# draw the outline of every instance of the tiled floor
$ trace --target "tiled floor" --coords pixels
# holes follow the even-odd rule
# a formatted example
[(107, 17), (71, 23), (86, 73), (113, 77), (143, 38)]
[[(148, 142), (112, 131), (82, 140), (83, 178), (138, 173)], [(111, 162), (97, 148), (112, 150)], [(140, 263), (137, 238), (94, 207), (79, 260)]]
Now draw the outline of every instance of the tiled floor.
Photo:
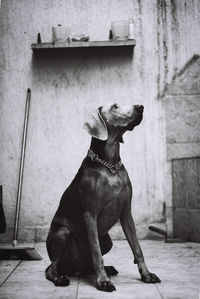
[(77, 298), (86, 299), (114, 298), (127, 299), (138, 299), (142, 298), (147, 299), (168, 298), (179, 299), (199, 299), (200, 285), (200, 244), (194, 243), (166, 243), (163, 241), (153, 241), (145, 240), (140, 242), (146, 261), (150, 271), (156, 273), (162, 281), (161, 284), (146, 284), (141, 281), (136, 265), (133, 264), (133, 259), (132, 254), (126, 241), (114, 241), (114, 246), (110, 253), (104, 257), (105, 265), (114, 265), (119, 272), (118, 276), (111, 278), (116, 287), (116, 291), (111, 293), (107, 293), (99, 291), (94, 287), (94, 276), (77, 278), (72, 276), (70, 286), (66, 287), (56, 287), (50, 282), (45, 279), (44, 271), (49, 263), (44, 243), (40, 243), (36, 244), (37, 251), (43, 256), (43, 261), (0, 261), (0, 298), (5, 299), (41, 299), (49, 299), (66, 298), (73, 299)]

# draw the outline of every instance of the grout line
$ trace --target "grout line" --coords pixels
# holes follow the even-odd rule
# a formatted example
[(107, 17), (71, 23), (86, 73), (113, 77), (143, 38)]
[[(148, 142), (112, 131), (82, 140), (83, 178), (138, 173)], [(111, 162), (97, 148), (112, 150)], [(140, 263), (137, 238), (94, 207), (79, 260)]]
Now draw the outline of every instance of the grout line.
[(157, 287), (157, 282), (155, 285), (157, 289), (159, 294), (160, 294), (161, 298), (164, 299), (164, 298), (158, 286)]
[(22, 260), (20, 260), (10, 273), (0, 285), (0, 287), (2, 287), (4, 283), (5, 283), (15, 270), (22, 262)]
[(78, 278), (78, 282), (77, 286), (76, 297), (74, 298), (78, 299), (78, 295), (80, 282), (80, 278)]

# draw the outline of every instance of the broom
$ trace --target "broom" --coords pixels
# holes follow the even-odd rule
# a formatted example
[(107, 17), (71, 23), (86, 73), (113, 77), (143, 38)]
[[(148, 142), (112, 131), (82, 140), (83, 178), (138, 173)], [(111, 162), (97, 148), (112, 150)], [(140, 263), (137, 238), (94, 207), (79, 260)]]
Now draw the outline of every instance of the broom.
[(6, 221), (4, 212), (3, 207), (3, 190), (2, 192), (3, 188), (1, 184), (0, 187), (0, 233), (4, 233), (6, 230)]
[(23, 131), (22, 146), (21, 151), (20, 166), (19, 175), (18, 186), (17, 197), (16, 206), (15, 219), (13, 237), (12, 245), (1, 245), (0, 248), (0, 259), (11, 259), (16, 258), (22, 260), (41, 260), (42, 258), (39, 254), (35, 249), (33, 245), (18, 244), (18, 235), (19, 221), (19, 217), (21, 201), (22, 186), (23, 176), (24, 165), (25, 155), (26, 144), (27, 134), (28, 125), (29, 113), (30, 104), (31, 90), (29, 89), (28, 88), (27, 93), (25, 111), (24, 124)]

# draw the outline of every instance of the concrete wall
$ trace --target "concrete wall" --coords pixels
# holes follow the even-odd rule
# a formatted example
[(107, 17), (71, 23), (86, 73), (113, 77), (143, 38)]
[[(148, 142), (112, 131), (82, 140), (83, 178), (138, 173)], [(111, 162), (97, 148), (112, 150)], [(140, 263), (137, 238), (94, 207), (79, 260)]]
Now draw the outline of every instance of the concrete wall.
[(174, 159), (172, 162), (172, 168), (173, 186), (172, 190), (173, 194), (173, 233), (175, 238), (179, 238), (186, 241), (195, 242), (200, 242), (200, 187), (199, 183), (200, 171), (200, 150), (197, 158), (191, 157), (180, 159)]
[(167, 151), (167, 160), (170, 160), (180, 158), (195, 157), (200, 155), (200, 134), (199, 136), (200, 123), (200, 55), (195, 55), (174, 79), (172, 83), (168, 85), (165, 97), (164, 97), (163, 101), (165, 109)]
[[(120, 104), (139, 103), (145, 106), (144, 122), (134, 131), (125, 135), (125, 144), (121, 146), (121, 156), (133, 183), (134, 195), (132, 208), (139, 236), (146, 237), (149, 223), (163, 220), (163, 204), (171, 193), (169, 175), (170, 168), (166, 160), (164, 110), (160, 99), (166, 85), (191, 57), (199, 52), (199, 23), (200, 9), (198, 0), (189, 1), (169, 1), (159, 0), (155, 1), (133, 0), (100, 1), (46, 0), (26, 1), (2, 0), (0, 23), (0, 90), (1, 96), (0, 107), (1, 173), (0, 182), (3, 186), (4, 194), (4, 206), (8, 226), (7, 233), (1, 236), (1, 240), (9, 240), (13, 226), (17, 187), (22, 132), (26, 91), (29, 86), (32, 90), (32, 97), (27, 145), (20, 220), (20, 240), (44, 240), (52, 217), (56, 209), (63, 191), (73, 178), (88, 149), (90, 138), (82, 129), (84, 114), (89, 108), (115, 101)], [(133, 17), (135, 21), (135, 37), (137, 44), (132, 56), (124, 52), (94, 52), (86, 53), (80, 51), (70, 55), (59, 55), (51, 57), (34, 58), (30, 47), (32, 42), (36, 42), (37, 32), (41, 33), (43, 43), (51, 41), (51, 26), (59, 24), (70, 25), (76, 33), (88, 32), (91, 40), (107, 40), (111, 21), (125, 19)], [(121, 235), (116, 227), (114, 235)]]
[[(200, 205), (198, 193), (198, 182), (199, 170), (196, 166), (198, 159), (193, 159), (200, 156), (200, 75), (200, 56), (195, 54), (192, 58), (174, 78), (171, 83), (167, 86), (163, 102), (163, 106), (165, 111), (166, 131), (166, 153), (167, 163), (169, 170), (166, 174), (167, 180), (174, 183), (167, 189), (173, 194), (166, 199), (167, 213), (167, 225), (168, 235), (175, 235), (185, 240), (200, 241), (197, 237), (198, 233), (196, 229), (199, 225), (199, 221), (195, 222), (198, 218), (200, 214), (199, 205)], [(183, 214), (187, 212), (187, 217), (183, 217)], [(187, 202), (184, 203), (184, 198), (187, 198)]]

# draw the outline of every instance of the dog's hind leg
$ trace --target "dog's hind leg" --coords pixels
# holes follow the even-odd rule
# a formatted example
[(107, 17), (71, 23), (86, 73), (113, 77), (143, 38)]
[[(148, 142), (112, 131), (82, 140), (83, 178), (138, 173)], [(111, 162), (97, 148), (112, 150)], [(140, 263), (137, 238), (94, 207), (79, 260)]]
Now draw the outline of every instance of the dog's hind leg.
[[(105, 236), (99, 239), (100, 247), (102, 255), (104, 255), (110, 251), (113, 245), (113, 243), (108, 233)], [(118, 274), (118, 271), (112, 266), (104, 266), (105, 271), (108, 276), (114, 276)]]
[(104, 255), (110, 251), (113, 245), (113, 243), (108, 233), (106, 233), (103, 237), (99, 238), (99, 242), (101, 251), (101, 254)]
[(65, 286), (69, 285), (70, 281), (68, 277), (65, 275), (61, 273), (59, 273), (59, 265), (61, 257), (63, 256), (66, 250), (68, 241), (69, 240), (70, 232), (68, 228), (63, 226), (58, 229), (52, 228), (54, 229), (51, 229), (47, 239), (47, 249), (50, 259), (52, 262), (50, 266), (46, 269), (46, 278), (51, 281), (57, 286)]

